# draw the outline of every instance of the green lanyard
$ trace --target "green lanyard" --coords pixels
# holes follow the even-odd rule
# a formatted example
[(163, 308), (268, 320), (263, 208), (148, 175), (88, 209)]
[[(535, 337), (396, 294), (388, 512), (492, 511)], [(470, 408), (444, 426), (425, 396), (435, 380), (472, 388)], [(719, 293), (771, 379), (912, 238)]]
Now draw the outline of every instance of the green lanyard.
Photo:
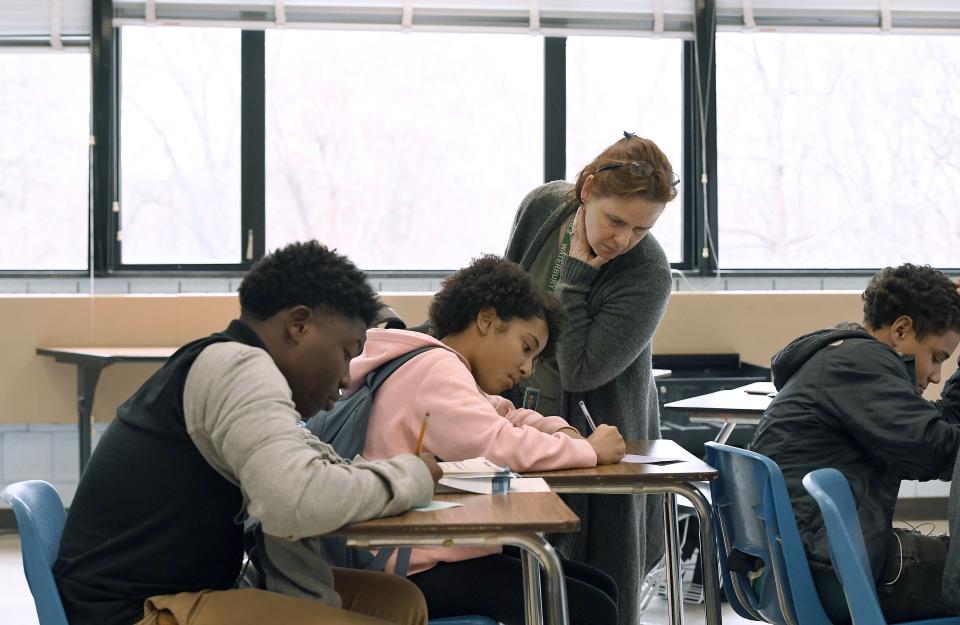
[(555, 290), (563, 263), (568, 255), (574, 227), (575, 215), (568, 225), (560, 244), (557, 255), (550, 276), (546, 289), (547, 293), (552, 294)]

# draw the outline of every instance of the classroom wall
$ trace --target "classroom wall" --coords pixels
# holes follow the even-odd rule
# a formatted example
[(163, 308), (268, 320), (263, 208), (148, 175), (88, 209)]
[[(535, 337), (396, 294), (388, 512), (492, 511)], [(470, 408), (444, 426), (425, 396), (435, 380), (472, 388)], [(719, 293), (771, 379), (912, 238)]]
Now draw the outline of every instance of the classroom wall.
[[(0, 366), (0, 485), (23, 479), (35, 478), (53, 480), (68, 502), (77, 481), (76, 370), (73, 365), (62, 364), (34, 353), (38, 346), (176, 346), (221, 329), (239, 313), (236, 294), (118, 295), (0, 295)], [(845, 320), (860, 319), (860, 294), (854, 291), (726, 292), (675, 292), (671, 297), (667, 311), (653, 343), (656, 354), (740, 353), (745, 362), (768, 366), (770, 357), (795, 336)], [(99, 432), (112, 419), (116, 409), (159, 365), (117, 364), (103, 369), (92, 412)], [(425, 320), (430, 293), (382, 293), (383, 299), (411, 324)], [(944, 379), (953, 373), (956, 367), (955, 357), (944, 368)], [(939, 386), (927, 389), (930, 398), (939, 396)]]

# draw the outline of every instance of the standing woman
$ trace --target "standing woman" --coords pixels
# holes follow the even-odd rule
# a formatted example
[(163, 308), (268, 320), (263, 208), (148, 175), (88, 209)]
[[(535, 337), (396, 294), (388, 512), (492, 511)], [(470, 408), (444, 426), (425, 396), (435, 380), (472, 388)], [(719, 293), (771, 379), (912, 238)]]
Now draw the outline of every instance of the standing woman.
[[(617, 426), (626, 440), (651, 439), (660, 437), (657, 393), (652, 374), (652, 338), (664, 313), (671, 288), (670, 268), (663, 250), (650, 231), (668, 203), (676, 197), (679, 180), (664, 153), (651, 141), (626, 132), (623, 138), (607, 148), (578, 174), (575, 186), (560, 180), (536, 188), (525, 197), (517, 211), (505, 257), (519, 263), (547, 293), (556, 293), (567, 312), (569, 325), (558, 345), (555, 359), (539, 363), (532, 376), (513, 389), (515, 403), (544, 414), (559, 415), (586, 433), (590, 433), (577, 403), (583, 399), (596, 422)], [(557, 544), (566, 557), (596, 566), (613, 576), (620, 588), (620, 625), (636, 625), (639, 621), (639, 588), (646, 571), (663, 553), (663, 520), (659, 497), (598, 495), (573, 497), (570, 503), (583, 522), (580, 533), (559, 538)]]

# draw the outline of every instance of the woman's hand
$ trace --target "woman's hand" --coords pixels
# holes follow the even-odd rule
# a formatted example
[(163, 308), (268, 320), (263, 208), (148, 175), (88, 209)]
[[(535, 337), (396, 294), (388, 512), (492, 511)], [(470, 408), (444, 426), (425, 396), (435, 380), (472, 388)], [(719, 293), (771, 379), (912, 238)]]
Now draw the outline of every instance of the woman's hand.
[(598, 269), (609, 260), (604, 259), (595, 255), (588, 242), (586, 233), (583, 206), (581, 205), (576, 212), (574, 223), (574, 228), (571, 239), (570, 248), (568, 255), (576, 259), (589, 265), (595, 269)]
[(955, 277), (957, 278), (952, 278), (951, 280), (957, 288), (957, 293), (960, 294), (960, 277)]

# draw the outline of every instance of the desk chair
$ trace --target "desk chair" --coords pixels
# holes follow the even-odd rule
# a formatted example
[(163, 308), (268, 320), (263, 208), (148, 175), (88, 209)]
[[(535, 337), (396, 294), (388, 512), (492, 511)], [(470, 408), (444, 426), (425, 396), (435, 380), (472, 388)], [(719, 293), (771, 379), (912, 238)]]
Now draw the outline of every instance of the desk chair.
[[(830, 556), (843, 588), (854, 625), (886, 625), (887, 621), (881, 611), (856, 509), (848, 483), (842, 473), (831, 467), (810, 472), (803, 479), (803, 485), (818, 504), (826, 527)], [(912, 625), (960, 625), (960, 616), (912, 621)]]
[(719, 478), (710, 483), (723, 587), (731, 606), (743, 618), (765, 621), (777, 625), (832, 625), (823, 609), (815, 588), (798, 530), (782, 472), (771, 459), (756, 453), (708, 441), (706, 445), (707, 463), (719, 470)]
[(20, 536), (24, 572), (34, 599), (40, 625), (68, 625), (66, 615), (51, 571), (57, 555), (66, 517), (66, 513), (59, 495), (52, 485), (44, 481), (32, 480), (12, 484), (3, 490), (0, 497), (12, 506), (16, 517)]

